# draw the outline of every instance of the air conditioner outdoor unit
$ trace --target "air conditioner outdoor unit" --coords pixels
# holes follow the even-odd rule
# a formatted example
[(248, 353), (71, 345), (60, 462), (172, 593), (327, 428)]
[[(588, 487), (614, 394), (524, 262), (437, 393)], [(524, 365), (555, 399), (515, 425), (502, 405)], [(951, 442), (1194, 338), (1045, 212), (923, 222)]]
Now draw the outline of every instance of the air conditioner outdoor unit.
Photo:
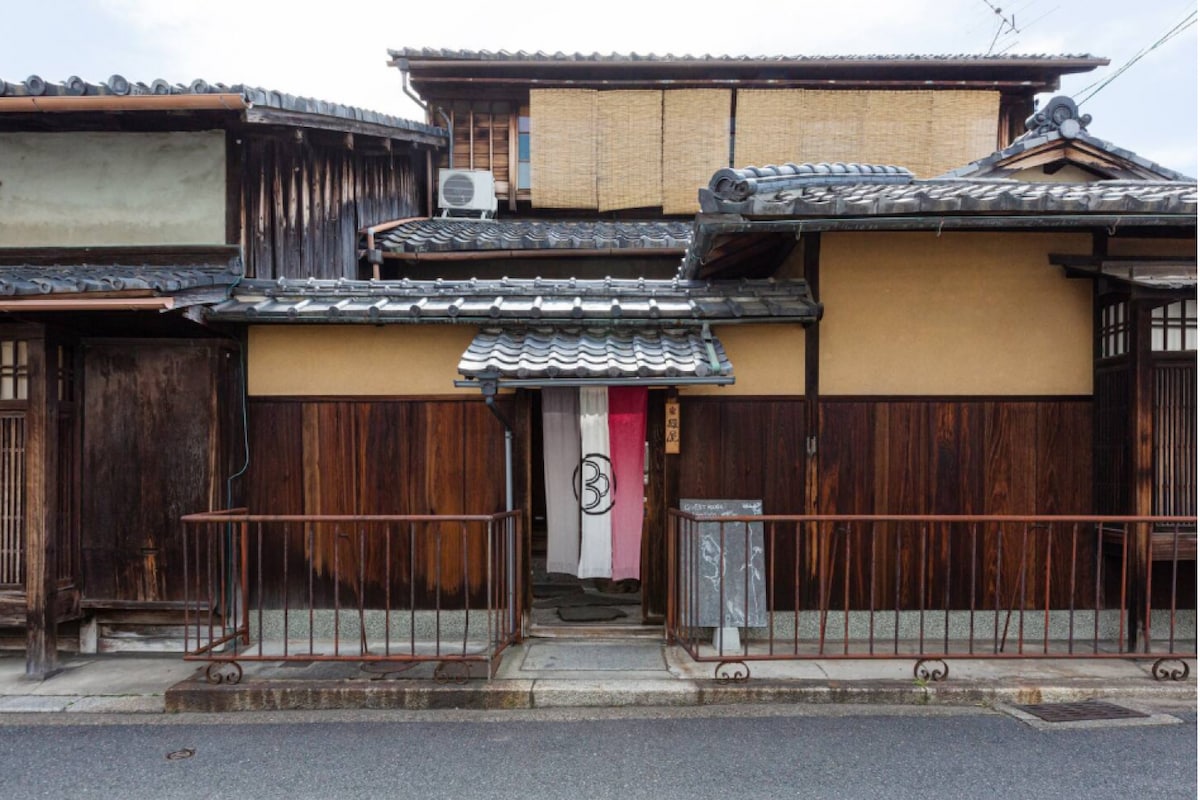
[(442, 216), (463, 216), (462, 211), (483, 218), (494, 217), (497, 209), (494, 178), (491, 172), (487, 170), (442, 169), (439, 173), (439, 206), (443, 211)]

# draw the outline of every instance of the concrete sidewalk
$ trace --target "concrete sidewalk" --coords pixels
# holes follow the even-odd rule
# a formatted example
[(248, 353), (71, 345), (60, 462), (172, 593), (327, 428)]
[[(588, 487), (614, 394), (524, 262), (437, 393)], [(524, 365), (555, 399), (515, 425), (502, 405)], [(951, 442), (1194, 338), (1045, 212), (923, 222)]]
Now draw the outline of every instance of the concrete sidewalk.
[(473, 709), (719, 705), (737, 703), (866, 703), (896, 705), (994, 705), (1002, 703), (1072, 702), (1095, 698), (1194, 707), (1196, 699), (1195, 660), (1187, 660), (1192, 675), (1184, 681), (1156, 681), (1151, 674), (1152, 660), (948, 660), (948, 677), (937, 682), (914, 679), (912, 659), (749, 662), (750, 678), (744, 682), (720, 682), (714, 678), (715, 664), (694, 662), (684, 651), (653, 640), (600, 640), (536, 639), (507, 651), (493, 680), (486, 680), (478, 664), (464, 683), (435, 681), (435, 665), (364, 665), (330, 662), (245, 662), (241, 683), (213, 685), (204, 679), (204, 663), (185, 662), (177, 655), (113, 655), (65, 657), (60, 673), (41, 683), (24, 679), (20, 654), (0, 656), (0, 712), (117, 712), (303, 710), (362, 708), (428, 709), (443, 708)]

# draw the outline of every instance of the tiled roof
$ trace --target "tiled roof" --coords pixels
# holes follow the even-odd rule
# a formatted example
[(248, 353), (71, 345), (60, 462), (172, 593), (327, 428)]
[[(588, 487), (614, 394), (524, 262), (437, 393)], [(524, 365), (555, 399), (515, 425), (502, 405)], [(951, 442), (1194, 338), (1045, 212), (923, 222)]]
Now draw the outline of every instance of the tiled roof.
[(215, 319), (247, 321), (340, 322), (448, 322), (495, 325), (563, 323), (609, 327), (650, 323), (696, 326), (708, 321), (757, 320), (761, 321), (816, 322), (822, 307), (814, 301), (807, 283), (800, 280), (754, 280), (718, 283), (695, 281), (632, 279), (534, 279), (451, 281), (246, 281), (237, 286), (230, 299), (213, 307), (209, 313)]
[(0, 295), (12, 297), (33, 297), (51, 295), (126, 292), (147, 292), (161, 296), (201, 289), (230, 286), (238, 280), (243, 271), (241, 257), (224, 252), (215, 252), (206, 257), (190, 254), (174, 259), (130, 256), (71, 259), (69, 251), (55, 251), (55, 258), (40, 254), (36, 249), (9, 253), (0, 252)]
[(683, 253), (691, 239), (691, 222), (659, 221), (600, 222), (592, 221), (492, 220), (457, 220), (450, 218), (434, 218), (407, 222), (377, 237), (376, 246), (388, 253), (454, 252), (461, 251), (564, 249), (570, 250), (625, 249), (674, 249)]
[(839, 162), (835, 163), (814, 163), (776, 165), (738, 169), (721, 169), (713, 175), (708, 188), (718, 198), (728, 201), (741, 201), (758, 194), (765, 194), (800, 187), (870, 182), (874, 184), (911, 183), (914, 175), (904, 167)]
[[(1103, 181), (1075, 184), (1043, 182), (1022, 182), (999, 179), (947, 179), (915, 180), (904, 183), (887, 183), (871, 179), (835, 185), (823, 180), (797, 181), (781, 191), (768, 185), (742, 199), (726, 199), (707, 189), (701, 191), (702, 212), (785, 217), (821, 217), (953, 214), (1170, 214), (1196, 214), (1197, 188), (1196, 182)], [(749, 178), (754, 176), (749, 170), (742, 170)]]
[(238, 94), (247, 106), (328, 118), (444, 138), (448, 134), (444, 129), (411, 120), (357, 107), (320, 100), (242, 84), (227, 85), (198, 79), (188, 84), (172, 84), (162, 79), (146, 82), (132, 82), (120, 75), (112, 75), (106, 82), (89, 83), (74, 75), (60, 83), (52, 83), (34, 74), (22, 81), (10, 82), (0, 79), (0, 98), (32, 97), (105, 97), (207, 95)]
[(576, 62), (603, 63), (696, 61), (726, 63), (761, 63), (768, 64), (837, 62), (842, 63), (928, 62), (1009, 63), (1042, 62), (1104, 61), (1088, 54), (1009, 54), (993, 55), (971, 54), (869, 54), (801, 55), (715, 55), (709, 54), (685, 55), (644, 53), (573, 53), (534, 51), (504, 51), (406, 47), (387, 51), (393, 59), (474, 61), (487, 62)]
[(1067, 96), (1051, 98), (1043, 109), (1026, 121), (1027, 131), (1006, 148), (945, 174), (942, 178), (968, 178), (994, 173), (999, 165), (1024, 153), (1058, 142), (1081, 142), (1137, 167), (1162, 180), (1173, 181), (1194, 181), (1195, 179), (1145, 158), (1132, 151), (1117, 146), (1088, 133), (1087, 126), (1091, 121), (1091, 115), (1080, 114), (1075, 103)]
[(719, 340), (703, 331), (644, 327), (635, 329), (602, 330), (571, 328), (523, 329), (490, 329), (479, 332), (463, 355), (459, 365), (459, 372), (468, 378), (498, 378), (502, 380), (573, 379), (638, 379), (649, 380), (708, 379), (713, 382), (732, 382), (732, 367)]

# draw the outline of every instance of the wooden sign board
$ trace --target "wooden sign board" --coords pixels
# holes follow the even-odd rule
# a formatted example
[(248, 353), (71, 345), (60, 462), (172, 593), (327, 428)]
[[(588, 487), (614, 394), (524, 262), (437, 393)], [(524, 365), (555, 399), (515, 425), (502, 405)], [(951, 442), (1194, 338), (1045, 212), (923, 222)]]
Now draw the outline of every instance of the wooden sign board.
[[(768, 624), (767, 615), (764, 536), (762, 522), (723, 524), (713, 521), (693, 526), (680, 543), (683, 568), (680, 584), (682, 620), (686, 626), (730, 628), (763, 627)], [(713, 500), (681, 499), (679, 507), (682, 511), (699, 516), (729, 516), (762, 515), (762, 500)]]
[(680, 409), (678, 399), (667, 399), (665, 406), (666, 413), (665, 422), (665, 454), (679, 454), (681, 430), (680, 423)]

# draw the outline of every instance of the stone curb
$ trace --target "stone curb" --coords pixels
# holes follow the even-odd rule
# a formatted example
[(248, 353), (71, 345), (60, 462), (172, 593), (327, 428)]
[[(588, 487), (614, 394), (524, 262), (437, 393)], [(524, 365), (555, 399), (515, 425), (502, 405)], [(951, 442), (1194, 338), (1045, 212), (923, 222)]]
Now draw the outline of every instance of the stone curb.
[(722, 684), (714, 680), (496, 680), (444, 685), (431, 681), (256, 681), (238, 685), (212, 685), (191, 678), (167, 689), (164, 702), (166, 712), (209, 712), (356, 709), (468, 709), (485, 710), (508, 709), (653, 706), (666, 707), (744, 704), (846, 704), (987, 706), (1003, 703), (1073, 702), (1095, 698), (1115, 698), (1194, 703), (1197, 695), (1195, 681), (1149, 685), (1088, 681), (1037, 684), (965, 682), (919, 686), (907, 681), (814, 681), (754, 680), (741, 684)]

